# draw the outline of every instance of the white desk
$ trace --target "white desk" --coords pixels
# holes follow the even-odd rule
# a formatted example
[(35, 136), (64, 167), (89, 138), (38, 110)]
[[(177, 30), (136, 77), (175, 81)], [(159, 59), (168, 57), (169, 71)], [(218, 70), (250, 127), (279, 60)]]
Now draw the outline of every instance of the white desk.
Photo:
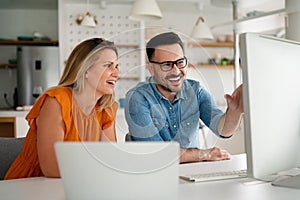
[[(245, 184), (248, 180), (244, 178), (245, 179), (235, 179), (223, 181), (219, 181), (196, 183), (179, 184), (179, 193), (178, 195), (180, 200), (197, 200), (201, 199), (218, 200), (258, 200), (298, 200), (300, 196), (300, 190), (273, 186), (269, 183)], [(65, 195), (61, 179), (41, 178), (22, 179), (16, 180), (0, 181), (0, 197), (4, 200), (15, 200), (19, 199), (28, 200), (65, 200)]]
[[(178, 198), (180, 200), (197, 200), (201, 199), (218, 200), (267, 200), (298, 200), (300, 197), (300, 190), (273, 186), (269, 183), (261, 182), (246, 178), (242, 178), (240, 179), (235, 179), (220, 181), (216, 181), (196, 183), (187, 182), (181, 180), (179, 185)], [(7, 200), (14, 200), (18, 199), (29, 200), (65, 200), (65, 195), (61, 179), (56, 179), (39, 177), (39, 178), (18, 179), (6, 181), (0, 181), (0, 199)], [(204, 163), (197, 163), (180, 166), (180, 173), (184, 173), (189, 166), (198, 165), (204, 170), (204, 168), (212, 170), (217, 164), (217, 162), (208, 162)], [(244, 167), (245, 156), (238, 156), (233, 158), (230, 162), (222, 162), (218, 165), (229, 166), (229, 163), (237, 163), (236, 167)]]
[(300, 197), (300, 190), (273, 186), (269, 183), (264, 183), (248, 184), (249, 179), (244, 178), (242, 179), (235, 179), (223, 181), (205, 182), (199, 183), (179, 184), (179, 199), (186, 199), (197, 200), (201, 199), (218, 200), (298, 200)]

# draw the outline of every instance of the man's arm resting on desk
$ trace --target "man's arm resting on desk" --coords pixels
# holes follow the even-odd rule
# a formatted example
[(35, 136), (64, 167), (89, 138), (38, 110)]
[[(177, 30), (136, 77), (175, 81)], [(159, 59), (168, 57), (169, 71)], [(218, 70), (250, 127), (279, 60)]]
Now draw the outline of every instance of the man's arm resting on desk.
[(225, 150), (217, 147), (213, 147), (213, 148), (205, 150), (197, 149), (196, 148), (186, 149), (181, 148), (180, 151), (180, 163), (194, 162), (205, 161), (210, 161), (227, 160), (231, 158), (230, 154)]

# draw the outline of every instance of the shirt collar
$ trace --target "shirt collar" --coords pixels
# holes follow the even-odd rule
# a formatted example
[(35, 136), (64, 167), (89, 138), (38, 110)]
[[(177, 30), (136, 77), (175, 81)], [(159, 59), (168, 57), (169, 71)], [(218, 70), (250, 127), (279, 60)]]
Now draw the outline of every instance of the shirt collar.
[[(152, 75), (148, 80), (149, 83), (154, 91), (155, 96), (159, 99), (166, 99), (158, 90), (155, 83), (154, 78)], [(173, 102), (176, 101), (180, 100), (181, 99), (185, 99), (187, 98), (186, 93), (184, 89), (186, 86), (186, 80), (184, 80), (183, 87), (181, 91), (177, 93), (175, 98)]]

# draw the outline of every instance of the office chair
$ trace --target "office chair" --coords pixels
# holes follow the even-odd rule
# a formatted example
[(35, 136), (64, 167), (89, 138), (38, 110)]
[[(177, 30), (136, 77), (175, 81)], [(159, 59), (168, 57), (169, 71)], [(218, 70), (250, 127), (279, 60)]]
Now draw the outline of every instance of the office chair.
[(3, 180), (6, 173), (11, 165), (19, 154), (21, 152), (25, 137), (20, 138), (16, 138), (0, 137), (0, 180)]
[(125, 142), (127, 142), (131, 141), (131, 137), (129, 133), (128, 132), (125, 136)]

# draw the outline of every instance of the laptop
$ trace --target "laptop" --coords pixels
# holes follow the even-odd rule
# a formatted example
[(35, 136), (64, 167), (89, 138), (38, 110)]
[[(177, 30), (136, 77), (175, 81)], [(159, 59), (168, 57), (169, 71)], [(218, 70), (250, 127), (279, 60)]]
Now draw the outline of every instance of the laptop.
[(179, 155), (179, 144), (174, 142), (133, 142), (121, 143), (99, 142), (57, 142), (55, 147), (58, 164), (67, 199), (77, 200), (88, 199), (140, 199), (177, 199), (178, 187), (179, 181), (178, 177)]

